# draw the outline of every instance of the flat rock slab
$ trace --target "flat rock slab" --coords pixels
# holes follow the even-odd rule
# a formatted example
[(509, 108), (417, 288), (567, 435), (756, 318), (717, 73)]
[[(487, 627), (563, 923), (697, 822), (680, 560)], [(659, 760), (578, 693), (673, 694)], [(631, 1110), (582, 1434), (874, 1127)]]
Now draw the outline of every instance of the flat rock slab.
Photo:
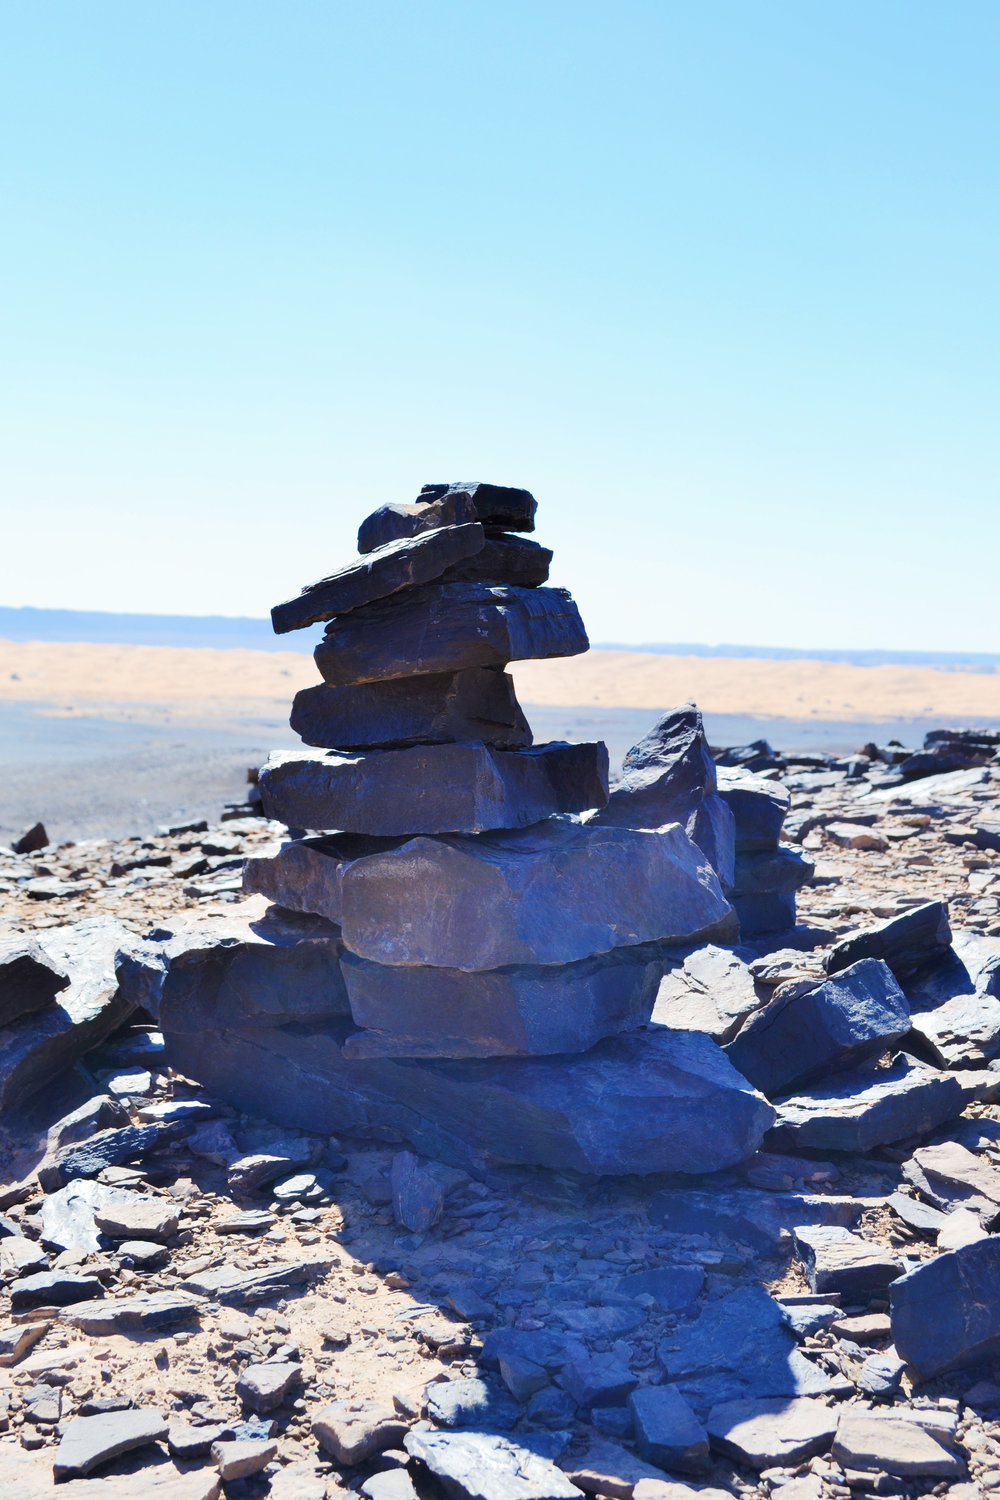
[(223, 1440), (212, 1445), (211, 1454), (223, 1482), (231, 1482), (246, 1478), (263, 1470), (277, 1454), (277, 1444), (266, 1440), (245, 1439), (241, 1440)]
[(802, 1397), (789, 1399), (741, 1400), (721, 1404), (712, 1408), (706, 1426), (713, 1449), (758, 1471), (775, 1466), (795, 1466), (814, 1456), (828, 1451), (837, 1429), (838, 1413), (819, 1399)]
[(323, 1451), (345, 1466), (354, 1466), (390, 1448), (399, 1448), (408, 1434), (408, 1425), (399, 1415), (391, 1404), (372, 1402), (358, 1404), (338, 1401), (329, 1403), (317, 1413), (312, 1422), (312, 1431)]
[(486, 541), (485, 531), (478, 523), (472, 522), (437, 529), (387, 542), (340, 570), (304, 588), (299, 596), (272, 608), (271, 619), (275, 633), (281, 634), (340, 616), (393, 595), (437, 579), (452, 565), (482, 550)]
[(323, 680), (335, 687), (427, 673), (453, 672), (473, 667), (505, 667), (510, 661), (570, 656), (585, 652), (590, 645), (576, 605), (567, 590), (549, 587), (530, 589), (456, 582), (409, 590), (395, 599), (371, 605), (334, 620), (313, 654)]
[(119, 990), (115, 963), (138, 942), (129, 930), (110, 917), (98, 917), (65, 927), (48, 929), (37, 946), (52, 974), (69, 976), (69, 984), (59, 989), (51, 1004), (0, 1028), (0, 1111), (19, 1106), (84, 1053), (100, 1043), (128, 1018), (135, 1003)]
[(521, 1415), (518, 1405), (506, 1391), (499, 1390), (480, 1378), (462, 1378), (432, 1383), (426, 1389), (427, 1415), (438, 1425), (450, 1428), (474, 1428), (480, 1432), (509, 1432)]
[(279, 1263), (263, 1269), (242, 1271), (234, 1266), (224, 1266), (216, 1270), (209, 1270), (188, 1278), (183, 1285), (186, 1289), (198, 1295), (211, 1298), (227, 1306), (245, 1306), (254, 1304), (282, 1294), (290, 1289), (310, 1284), (327, 1273), (338, 1260), (333, 1254), (304, 1260)]
[(34, 1323), (21, 1323), (0, 1327), (0, 1368), (16, 1365), (27, 1352), (43, 1337), (50, 1327), (49, 1319)]
[[(637, 1485), (644, 1480), (658, 1487), (649, 1491), (649, 1500), (664, 1500), (660, 1490), (676, 1490), (678, 1500), (687, 1500), (694, 1492), (686, 1485), (668, 1483), (668, 1477), (663, 1470), (647, 1463), (628, 1450), (613, 1442), (596, 1439), (582, 1456), (562, 1463), (567, 1476), (583, 1493), (609, 1497), (613, 1500), (632, 1500)], [(670, 1500), (669, 1492), (664, 1499)]]
[(951, 946), (906, 982), (905, 989), (914, 1014), (933, 1009), (961, 996), (994, 995), (1000, 987), (1000, 939), (985, 937), (970, 931), (953, 932)]
[(57, 994), (70, 984), (69, 976), (57, 968), (35, 941), (20, 937), (0, 943), (0, 1027), (5, 1027), (16, 1021), (45, 1009), (53, 1003)]
[(905, 978), (945, 952), (950, 946), (952, 937), (945, 905), (940, 901), (932, 901), (857, 933), (835, 945), (828, 955), (826, 966), (829, 973), (837, 973), (864, 959), (878, 959), (887, 963), (897, 978)]
[(62, 1322), (87, 1334), (97, 1335), (154, 1332), (198, 1319), (199, 1304), (196, 1299), (181, 1292), (160, 1290), (155, 1292), (128, 1297), (80, 1302), (62, 1314)]
[(532, 732), (515, 696), (513, 678), (499, 668), (477, 667), (466, 670), (339, 687), (322, 683), (300, 690), (293, 700), (290, 725), (307, 745), (328, 748), (353, 749), (400, 748), (410, 745), (478, 741), (495, 748), (514, 750), (532, 745)]
[(124, 1453), (153, 1444), (166, 1438), (168, 1428), (162, 1414), (154, 1410), (129, 1409), (90, 1417), (78, 1417), (66, 1424), (53, 1460), (53, 1475), (58, 1480), (87, 1475), (100, 1465)]
[(842, 1467), (863, 1472), (880, 1471), (901, 1478), (960, 1478), (964, 1473), (964, 1463), (932, 1433), (916, 1423), (869, 1416), (848, 1410), (841, 1415), (833, 1448), (833, 1457)]
[(968, 1102), (992, 1097), (999, 1081), (996, 1074), (970, 1073), (948, 1074), (907, 1058), (884, 1070), (847, 1072), (828, 1084), (814, 1085), (808, 1092), (774, 1100), (778, 1118), (767, 1138), (768, 1148), (795, 1150), (828, 1150), (864, 1153), (877, 1146), (923, 1134), (962, 1114)]
[(46, 1271), (23, 1277), (10, 1285), (11, 1309), (16, 1312), (37, 1307), (61, 1307), (103, 1296), (104, 1288), (99, 1279), (93, 1276), (80, 1275), (65, 1271)]
[(693, 938), (728, 937), (736, 923), (714, 872), (677, 824), (656, 832), (590, 826), (569, 818), (554, 818), (530, 829), (488, 834), (415, 838), (380, 852), (366, 853), (349, 837), (287, 845), (278, 855), (247, 860), (245, 887), (290, 908), (311, 910), (341, 925), (344, 944), (352, 953), (378, 963), (483, 970), (523, 964), (563, 964), (622, 947), (653, 941), (682, 943)]
[(846, 1196), (792, 1192), (770, 1193), (741, 1189), (725, 1192), (671, 1188), (657, 1194), (651, 1199), (648, 1210), (650, 1221), (676, 1234), (720, 1237), (748, 1244), (765, 1253), (783, 1240), (787, 1241), (794, 1227), (804, 1223), (854, 1225), (865, 1206), (864, 1200)]
[(608, 802), (596, 821), (607, 825), (656, 829), (674, 821), (681, 824), (727, 887), (734, 883), (735, 818), (717, 793), (717, 772), (704, 731), (702, 716), (692, 703), (666, 713), (640, 742), (625, 754), (621, 776)]
[(838, 1291), (850, 1300), (864, 1301), (873, 1294), (884, 1292), (903, 1271), (902, 1261), (886, 1250), (839, 1226), (798, 1226), (794, 1232), (796, 1247), (805, 1267), (811, 1289), (819, 1295)]
[(440, 583), (471, 582), (527, 588), (540, 586), (547, 582), (553, 551), (529, 539), (502, 533), (494, 533), (487, 536), (485, 546), (474, 555), (448, 568), (440, 577)]
[(579, 1500), (580, 1490), (549, 1460), (514, 1441), (501, 1436), (471, 1432), (443, 1432), (422, 1431), (407, 1433), (404, 1442), (405, 1451), (421, 1462), (441, 1484), (447, 1494), (460, 1500)]
[(738, 852), (769, 850), (777, 848), (785, 819), (790, 807), (790, 793), (783, 785), (737, 767), (718, 766), (717, 771), (717, 792), (727, 804), (735, 819), (735, 847)]
[(660, 1467), (679, 1472), (696, 1474), (706, 1472), (710, 1466), (708, 1434), (676, 1387), (666, 1384), (640, 1387), (630, 1395), (629, 1404), (632, 1413), (636, 1447), (641, 1457)]
[(750, 897), (772, 894), (792, 894), (811, 880), (815, 869), (814, 864), (799, 851), (783, 846), (775, 850), (753, 851), (740, 851), (735, 858), (733, 889), (735, 895)]
[(179, 1225), (179, 1212), (175, 1204), (162, 1199), (143, 1198), (133, 1194), (132, 1201), (113, 1200), (95, 1207), (94, 1215), (97, 1228), (113, 1239), (137, 1239), (165, 1241), (177, 1232)]
[(476, 521), (492, 530), (533, 531), (537, 505), (534, 498), (527, 490), (478, 482), (461, 483), (425, 485), (414, 504), (387, 504), (368, 516), (361, 524), (358, 534), (358, 551), (364, 553), (395, 539), (418, 535), (424, 531)]
[(660, 960), (651, 947), (636, 946), (565, 965), (514, 966), (475, 973), (448, 968), (384, 966), (345, 953), (341, 965), (355, 1022), (368, 1030), (346, 1039), (344, 1050), (348, 1058), (528, 1056), (585, 1052), (602, 1038), (639, 1026), (649, 1019), (660, 974)]
[(947, 1141), (939, 1144), (918, 1148), (903, 1166), (903, 1176), (935, 1207), (946, 1212), (963, 1205), (976, 1209), (988, 1223), (1000, 1215), (1000, 1169), (955, 1141)]
[(608, 752), (602, 741), (571, 745), (555, 742), (515, 751), (498, 750), (477, 742), (357, 752), (295, 750), (274, 752), (260, 770), (259, 783), (266, 815), (293, 827), (381, 836), (468, 832), (525, 827), (559, 813), (574, 813), (605, 805), (608, 793)]
[(684, 957), (683, 962), (671, 966), (661, 979), (651, 1017), (653, 1023), (678, 1029), (702, 1031), (721, 1045), (731, 1041), (748, 1016), (763, 1006), (770, 997), (767, 991), (758, 988), (747, 962), (731, 949), (705, 944)]
[(995, 1357), (1000, 1350), (1000, 1238), (988, 1237), (928, 1261), (894, 1282), (891, 1289), (891, 1315), (893, 1342), (900, 1357), (915, 1368), (922, 1379)]
[(946, 1067), (957, 1068), (980, 1065), (1000, 1054), (1000, 1000), (994, 994), (980, 993), (958, 995), (934, 1009), (913, 1016), (913, 1031), (921, 1038), (933, 1057)]
[(869, 957), (802, 995), (775, 999), (752, 1015), (726, 1051), (735, 1067), (772, 1099), (807, 1081), (833, 1071), (841, 1071), (885, 1050), (911, 1029), (908, 1001), (886, 964)]
[(46, 1192), (55, 1190), (78, 1178), (94, 1177), (107, 1167), (142, 1157), (173, 1139), (181, 1132), (175, 1123), (151, 1123), (98, 1132), (87, 1141), (61, 1148), (54, 1157), (38, 1168), (38, 1180)]

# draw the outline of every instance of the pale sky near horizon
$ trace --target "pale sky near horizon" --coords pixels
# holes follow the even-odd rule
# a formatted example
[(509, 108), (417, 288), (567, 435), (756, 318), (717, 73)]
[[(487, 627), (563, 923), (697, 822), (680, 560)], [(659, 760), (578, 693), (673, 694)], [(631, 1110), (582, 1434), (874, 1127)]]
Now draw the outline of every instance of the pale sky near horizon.
[(998, 8), (992, 4), (627, 0), (517, 0), (491, 7), (474, 0), (114, 3), (0, 4), (0, 286), (0, 482), (4, 494), (0, 604), (252, 617), (352, 556), (357, 522), (381, 502), (412, 499), (423, 483), (472, 477), (531, 487), (540, 502), (537, 538), (556, 548), (552, 581), (573, 588), (593, 640), (734, 642), (792, 646), (997, 651), (998, 461)]

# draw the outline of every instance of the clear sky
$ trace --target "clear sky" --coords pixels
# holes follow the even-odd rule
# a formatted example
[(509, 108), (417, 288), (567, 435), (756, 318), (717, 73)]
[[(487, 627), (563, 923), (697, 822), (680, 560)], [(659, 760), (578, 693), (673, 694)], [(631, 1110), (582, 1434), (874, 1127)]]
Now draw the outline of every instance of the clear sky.
[(0, 3), (0, 481), (3, 487), (0, 604), (252, 616), (353, 555), (356, 524), (370, 509), (440, 480), (478, 478), (531, 487), (540, 503), (538, 538), (557, 549), (552, 580), (574, 589), (593, 639), (998, 651), (998, 463), (1000, 10), (994, 0), (836, 0), (504, 0), (270, 0), (49, 0)]

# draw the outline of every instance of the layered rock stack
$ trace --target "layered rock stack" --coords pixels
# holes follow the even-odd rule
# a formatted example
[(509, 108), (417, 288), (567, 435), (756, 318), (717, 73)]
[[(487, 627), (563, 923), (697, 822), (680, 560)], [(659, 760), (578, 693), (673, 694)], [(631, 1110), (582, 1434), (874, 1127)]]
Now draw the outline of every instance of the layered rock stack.
[[(732, 884), (732, 816), (718, 795), (699, 718), (673, 724), (666, 739), (633, 751), (632, 786), (609, 800), (605, 745), (534, 744), (505, 668), (511, 660), (576, 655), (589, 647), (578, 610), (567, 590), (546, 586), (551, 552), (522, 534), (534, 530), (535, 501), (527, 491), (485, 484), (426, 486), (415, 504), (383, 506), (359, 528), (359, 559), (272, 610), (278, 633), (328, 621), (315, 657), (323, 682), (296, 695), (290, 722), (310, 748), (273, 754), (259, 775), (264, 809), (297, 833), (275, 856), (248, 860), (244, 886), (276, 904), (244, 945), (174, 960), (162, 1018), (175, 1063), (236, 1101), (306, 1128), (396, 1133), (431, 1155), (461, 1162), (488, 1158), (600, 1172), (707, 1171), (738, 1161), (757, 1145), (773, 1114), (706, 1035), (642, 1028), (653, 1008), (665, 945), (736, 937), (736, 920), (722, 886)], [(690, 772), (691, 788), (661, 787), (664, 754)]]

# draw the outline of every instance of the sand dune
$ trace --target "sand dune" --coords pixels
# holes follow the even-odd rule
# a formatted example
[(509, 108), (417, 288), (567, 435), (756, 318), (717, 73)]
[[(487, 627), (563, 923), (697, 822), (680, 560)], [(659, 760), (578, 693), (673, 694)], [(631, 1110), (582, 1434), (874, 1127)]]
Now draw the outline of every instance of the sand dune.
[[(832, 662), (670, 656), (636, 651), (594, 650), (581, 657), (555, 661), (515, 663), (512, 668), (521, 702), (534, 705), (660, 708), (693, 698), (706, 713), (799, 719), (888, 721), (915, 718), (1000, 720), (1000, 673), (889, 665), (868, 667)], [(319, 680), (311, 658), (304, 653), (100, 644), (2, 641), (0, 645), (0, 701), (42, 705), (51, 713), (151, 714), (175, 722), (286, 712), (292, 693)]]

